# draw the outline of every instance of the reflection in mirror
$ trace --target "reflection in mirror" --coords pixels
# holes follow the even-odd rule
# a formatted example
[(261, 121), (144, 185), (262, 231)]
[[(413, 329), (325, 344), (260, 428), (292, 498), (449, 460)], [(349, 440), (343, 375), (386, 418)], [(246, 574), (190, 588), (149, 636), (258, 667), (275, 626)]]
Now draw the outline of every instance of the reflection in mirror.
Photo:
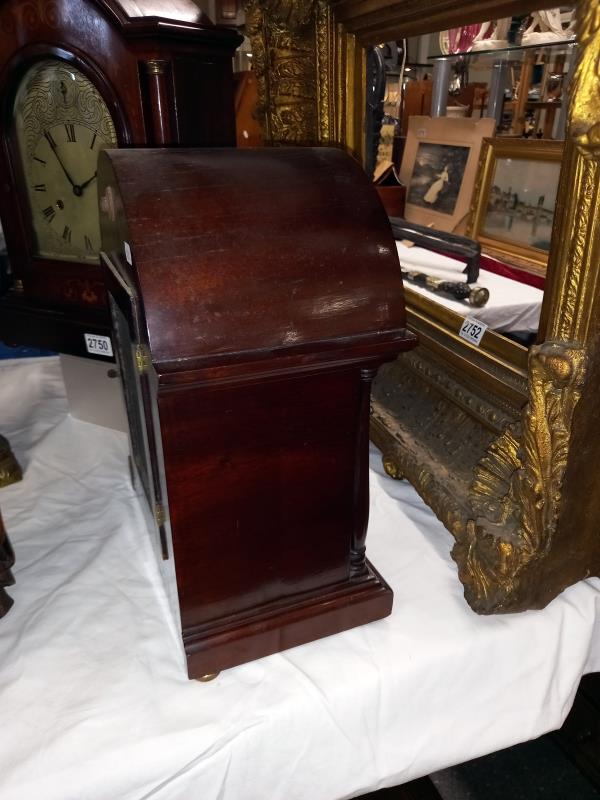
[[(448, 323), (448, 310), (464, 318), (474, 316), (489, 329), (527, 347), (537, 339), (566, 123), (567, 92), (576, 55), (571, 9), (563, 7), (463, 27), (380, 46), (380, 61), (385, 71), (380, 109), (381, 124), (373, 179), (393, 174), (404, 188), (404, 212), (389, 208), (383, 190), (379, 191), (391, 217), (475, 239), (481, 246), (480, 271), (475, 285), (465, 271), (465, 260), (449, 247), (418, 244), (406, 236), (396, 240), (409, 304), (439, 320)], [(402, 59), (391, 57), (400, 50)]]

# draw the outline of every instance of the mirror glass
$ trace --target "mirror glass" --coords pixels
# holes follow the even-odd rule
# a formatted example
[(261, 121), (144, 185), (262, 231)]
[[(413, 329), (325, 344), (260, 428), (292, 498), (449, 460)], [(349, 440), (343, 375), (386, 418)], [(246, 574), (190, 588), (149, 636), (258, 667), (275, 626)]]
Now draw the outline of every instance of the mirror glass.
[[(537, 340), (566, 127), (568, 91), (576, 56), (572, 8), (564, 6), (378, 45), (368, 53), (367, 88), (367, 164), (388, 213), (397, 223), (395, 231), (408, 302), (455, 327), (457, 318), (475, 317), (490, 329), (525, 348)], [(478, 277), (468, 268), (468, 248), (461, 254), (459, 235), (476, 242), (481, 249)], [(430, 229), (435, 238), (430, 242), (413, 235), (410, 227)]]

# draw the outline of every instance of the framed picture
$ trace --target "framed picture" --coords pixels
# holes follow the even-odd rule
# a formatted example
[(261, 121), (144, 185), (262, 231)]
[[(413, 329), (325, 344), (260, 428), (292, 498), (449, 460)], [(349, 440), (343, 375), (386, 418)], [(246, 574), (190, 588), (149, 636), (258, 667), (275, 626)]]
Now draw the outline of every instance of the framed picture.
[(408, 221), (431, 226), (439, 230), (463, 233), (466, 229), (482, 140), (494, 133), (495, 121), (489, 118), (482, 119), (414, 116), (409, 119), (406, 143), (400, 171), (400, 179), (407, 188), (407, 195), (405, 216)]
[(468, 234), (479, 240), (485, 252), (540, 274), (545, 274), (550, 247), (557, 191), (564, 146), (562, 141), (501, 138), (485, 139), (482, 149), (476, 188)]

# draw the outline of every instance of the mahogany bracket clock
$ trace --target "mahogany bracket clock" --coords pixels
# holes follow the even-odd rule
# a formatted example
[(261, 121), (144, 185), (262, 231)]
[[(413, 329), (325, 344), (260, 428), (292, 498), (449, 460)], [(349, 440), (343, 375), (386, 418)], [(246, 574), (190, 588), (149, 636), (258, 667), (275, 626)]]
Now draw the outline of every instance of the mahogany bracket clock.
[(387, 216), (363, 169), (339, 148), (303, 148), (115, 150), (100, 154), (98, 171), (103, 259), (129, 421), (132, 461), (147, 501), (149, 529), (175, 618), (179, 620), (190, 677), (206, 679), (222, 669), (381, 618), (391, 613), (392, 591), (366, 558), (368, 510), (368, 444), (370, 383), (380, 365), (416, 345), (416, 337), (407, 331), (398, 256)]
[[(242, 38), (233, 30), (213, 26), (191, 0), (172, 0), (167, 5), (151, 0), (7, 0), (0, 5), (0, 212), (12, 273), (12, 287), (0, 302), (0, 339), (6, 343), (38, 346), (76, 355), (89, 355), (89, 337), (109, 336), (109, 318), (99, 264), (100, 241), (96, 167), (99, 152), (106, 148), (133, 146), (235, 146), (235, 128), (231, 58)], [(101, 348), (95, 355), (108, 355)]]

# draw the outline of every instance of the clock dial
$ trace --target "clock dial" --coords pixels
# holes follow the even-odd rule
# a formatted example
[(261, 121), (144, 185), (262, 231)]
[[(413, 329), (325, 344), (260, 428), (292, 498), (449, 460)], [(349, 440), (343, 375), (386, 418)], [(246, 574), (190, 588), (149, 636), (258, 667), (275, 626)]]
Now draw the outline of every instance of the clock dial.
[(100, 244), (96, 171), (98, 154), (101, 149), (117, 145), (115, 128), (106, 104), (90, 80), (71, 66), (58, 60), (46, 60), (33, 66), (23, 78), (15, 102), (15, 124), (32, 229), (35, 239), (34, 254), (45, 258), (78, 261), (97, 261)]

